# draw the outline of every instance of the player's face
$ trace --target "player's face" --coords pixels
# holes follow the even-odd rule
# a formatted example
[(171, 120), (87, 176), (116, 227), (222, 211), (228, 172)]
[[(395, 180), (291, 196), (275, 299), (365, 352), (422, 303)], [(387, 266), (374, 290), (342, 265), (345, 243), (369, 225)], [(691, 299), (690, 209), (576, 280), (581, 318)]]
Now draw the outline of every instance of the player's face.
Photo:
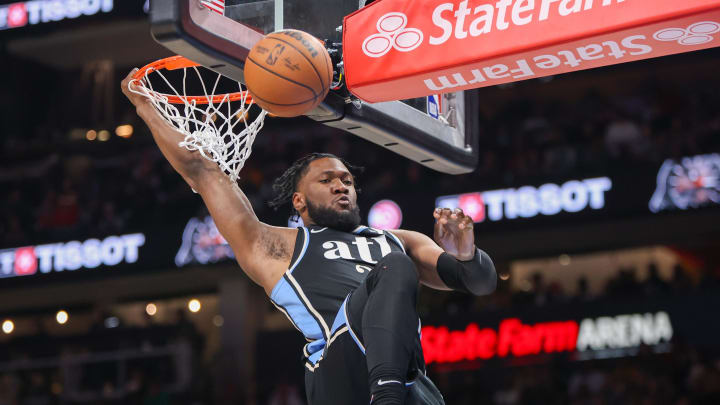
[(298, 185), (298, 190), (293, 201), (295, 207), (302, 216), (305, 223), (312, 223), (341, 230), (353, 230), (360, 222), (359, 210), (357, 203), (357, 196), (353, 176), (341, 161), (331, 158), (321, 158), (309, 163), (307, 172)]

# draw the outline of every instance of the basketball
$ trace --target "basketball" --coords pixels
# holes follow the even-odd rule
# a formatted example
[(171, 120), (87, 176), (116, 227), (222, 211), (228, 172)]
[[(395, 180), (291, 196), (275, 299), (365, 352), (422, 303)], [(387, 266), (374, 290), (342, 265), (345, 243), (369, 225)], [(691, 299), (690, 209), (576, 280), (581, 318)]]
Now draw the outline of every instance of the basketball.
[(282, 117), (293, 117), (308, 112), (319, 104), (328, 93), (333, 73), (332, 63), (329, 55), (322, 42), (306, 32), (289, 29), (268, 34), (252, 48), (246, 61), (244, 73), (247, 87), (255, 103), (272, 114)]

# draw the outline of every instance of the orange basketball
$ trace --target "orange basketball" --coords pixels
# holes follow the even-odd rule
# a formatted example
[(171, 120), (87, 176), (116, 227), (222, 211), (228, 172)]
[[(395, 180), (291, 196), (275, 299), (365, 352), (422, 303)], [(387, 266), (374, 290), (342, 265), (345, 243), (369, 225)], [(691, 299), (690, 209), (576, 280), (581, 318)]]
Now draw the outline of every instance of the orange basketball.
[(328, 93), (333, 74), (332, 61), (322, 42), (309, 34), (299, 30), (287, 29), (267, 35), (252, 48), (246, 61), (244, 72), (246, 85), (255, 103), (272, 114), (283, 117), (291, 117), (300, 115), (312, 109), (320, 103)]

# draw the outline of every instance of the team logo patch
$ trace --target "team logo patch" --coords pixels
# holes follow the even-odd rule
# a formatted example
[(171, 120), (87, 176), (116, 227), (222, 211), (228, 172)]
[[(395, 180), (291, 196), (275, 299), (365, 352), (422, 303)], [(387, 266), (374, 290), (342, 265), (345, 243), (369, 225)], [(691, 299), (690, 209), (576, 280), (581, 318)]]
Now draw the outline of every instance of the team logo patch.
[(650, 201), (649, 206), (650, 211), (655, 212), (672, 209), (678, 209), (683, 210), (716, 204), (720, 204), (720, 154), (715, 154), (686, 157), (679, 161), (671, 159), (665, 161), (658, 172), (657, 181), (657, 187)]

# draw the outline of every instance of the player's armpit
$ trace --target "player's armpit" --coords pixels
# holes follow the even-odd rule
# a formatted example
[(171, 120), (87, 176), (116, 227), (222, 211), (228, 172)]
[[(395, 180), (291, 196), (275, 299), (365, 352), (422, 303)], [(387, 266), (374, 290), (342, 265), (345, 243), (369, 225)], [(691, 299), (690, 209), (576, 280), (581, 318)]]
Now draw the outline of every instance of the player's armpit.
[(399, 237), (405, 246), (407, 254), (411, 257), (416, 266), (421, 283), (431, 288), (441, 290), (452, 290), (442, 281), (437, 272), (437, 260), (444, 251), (432, 239), (422, 233), (405, 230), (393, 230), (392, 233)]

